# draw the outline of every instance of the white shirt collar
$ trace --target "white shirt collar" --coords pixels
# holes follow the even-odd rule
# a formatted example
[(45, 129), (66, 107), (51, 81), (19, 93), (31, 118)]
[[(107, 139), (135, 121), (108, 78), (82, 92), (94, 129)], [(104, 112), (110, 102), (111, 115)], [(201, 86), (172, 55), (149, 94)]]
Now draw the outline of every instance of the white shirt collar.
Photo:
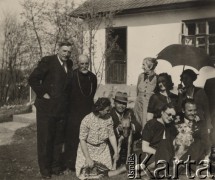
[(57, 57), (61, 65), (63, 65), (63, 63), (61, 59), (60, 59), (58, 55), (57, 56)]
[(115, 110), (116, 113), (120, 121), (121, 121), (121, 120), (123, 116), (123, 113), (122, 115), (120, 114)]

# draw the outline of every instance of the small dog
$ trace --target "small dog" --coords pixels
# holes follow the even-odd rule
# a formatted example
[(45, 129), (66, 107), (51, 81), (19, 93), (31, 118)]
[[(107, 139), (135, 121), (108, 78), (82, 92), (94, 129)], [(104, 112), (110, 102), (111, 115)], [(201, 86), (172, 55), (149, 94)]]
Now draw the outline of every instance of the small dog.
[(121, 123), (118, 127), (117, 130), (118, 137), (117, 139), (118, 147), (119, 159), (114, 161), (113, 165), (113, 169), (116, 169), (116, 167), (122, 165), (122, 164), (126, 164), (127, 162), (128, 157), (131, 155), (132, 141), (133, 141), (132, 130), (131, 117), (129, 113), (128, 115), (122, 118)]
[[(173, 142), (173, 143), (175, 150), (175, 158), (179, 160), (182, 156), (182, 155), (186, 153), (189, 147), (194, 141), (193, 135), (194, 131), (198, 130), (197, 127), (193, 126), (193, 122), (189, 122), (191, 123), (186, 124), (188, 123), (177, 124), (176, 127), (178, 131), (178, 134)], [(195, 119), (195, 120), (197, 123), (200, 119), (196, 114)]]

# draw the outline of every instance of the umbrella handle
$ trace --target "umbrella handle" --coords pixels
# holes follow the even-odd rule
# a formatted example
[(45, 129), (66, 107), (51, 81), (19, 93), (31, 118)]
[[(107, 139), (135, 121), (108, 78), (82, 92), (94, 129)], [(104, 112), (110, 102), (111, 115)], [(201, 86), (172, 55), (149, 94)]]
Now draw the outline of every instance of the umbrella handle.
[[(185, 65), (183, 65), (183, 68), (182, 73), (183, 73), (185, 69)], [(181, 85), (182, 83), (182, 79), (180, 83)]]
[[(181, 95), (184, 91), (184, 90), (182, 82), (182, 78), (181, 77), (180, 84), (178, 86), (178, 90), (180, 93)], [(185, 65), (183, 65), (183, 69), (181, 75), (183, 73), (185, 69)]]
[(185, 65), (183, 65), (183, 69), (182, 73), (183, 73), (185, 69)]

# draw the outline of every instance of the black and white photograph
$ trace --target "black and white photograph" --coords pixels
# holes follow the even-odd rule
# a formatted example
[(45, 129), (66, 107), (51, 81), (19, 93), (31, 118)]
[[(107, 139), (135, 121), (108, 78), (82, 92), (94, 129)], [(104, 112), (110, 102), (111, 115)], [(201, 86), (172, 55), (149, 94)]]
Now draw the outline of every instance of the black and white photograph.
[(201, 179), (211, 180), (215, 179), (215, 0), (0, 0), (0, 180), (38, 180), (42, 179), (63, 180), (89, 180), (93, 179), (106, 180), (135, 179), (149, 180), (154, 179), (178, 179), (182, 180)]

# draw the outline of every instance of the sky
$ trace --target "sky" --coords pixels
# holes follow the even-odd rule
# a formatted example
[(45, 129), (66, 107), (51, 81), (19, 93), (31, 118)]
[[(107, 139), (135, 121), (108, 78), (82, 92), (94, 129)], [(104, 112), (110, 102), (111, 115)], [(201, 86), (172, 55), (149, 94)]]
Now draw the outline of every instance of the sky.
[[(20, 2), (24, 1), (22, 0), (0, 0), (0, 17), (2, 16), (4, 12), (11, 12), (16, 14), (17, 12), (17, 14), (21, 12), (21, 9)], [(84, 0), (74, 0), (74, 1), (77, 6), (84, 2)], [(54, 1), (52, 0), (45, 0), (48, 1)], [(71, 1), (73, 0), (68, 0)], [(36, 1), (38, 0), (34, 0)]]

